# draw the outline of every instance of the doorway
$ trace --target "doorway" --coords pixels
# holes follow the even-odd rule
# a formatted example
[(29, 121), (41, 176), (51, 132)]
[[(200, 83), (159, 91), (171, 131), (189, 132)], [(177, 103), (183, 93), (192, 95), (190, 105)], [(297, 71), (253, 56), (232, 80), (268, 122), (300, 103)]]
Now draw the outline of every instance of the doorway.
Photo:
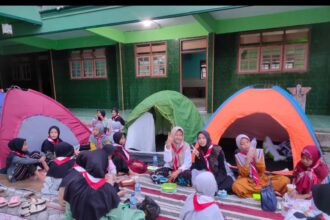
[(181, 93), (191, 100), (195, 104), (197, 108), (200, 112), (205, 112), (207, 108), (207, 76), (208, 78), (207, 69), (207, 38), (205, 37), (203, 38), (199, 38), (187, 39), (181, 40), (180, 45), (180, 54), (181, 66), (180, 70), (181, 76), (181, 83), (180, 87), (181, 89)]

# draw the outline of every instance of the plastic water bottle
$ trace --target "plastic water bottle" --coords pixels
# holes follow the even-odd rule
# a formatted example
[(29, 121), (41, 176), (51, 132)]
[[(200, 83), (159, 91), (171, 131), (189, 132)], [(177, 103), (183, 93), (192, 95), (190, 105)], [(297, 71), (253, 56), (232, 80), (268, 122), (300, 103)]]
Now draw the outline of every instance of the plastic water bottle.
[(158, 159), (157, 155), (154, 155), (153, 158), (153, 166), (158, 167)]
[(134, 192), (132, 192), (130, 198), (130, 208), (132, 209), (136, 209), (137, 207), (137, 200), (135, 196)]
[(141, 200), (141, 195), (142, 197), (141, 192), (141, 186), (139, 181), (139, 177), (137, 175), (135, 178), (135, 195), (137, 199), (137, 200)]

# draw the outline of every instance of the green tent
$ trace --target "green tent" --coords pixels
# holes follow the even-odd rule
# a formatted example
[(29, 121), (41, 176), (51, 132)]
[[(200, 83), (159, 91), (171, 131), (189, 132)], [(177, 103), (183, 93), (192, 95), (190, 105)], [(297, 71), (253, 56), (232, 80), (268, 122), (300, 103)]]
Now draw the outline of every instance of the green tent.
[(183, 128), (185, 135), (185, 139), (188, 143), (192, 143), (194, 139), (198, 132), (203, 128), (204, 122), (200, 114), (192, 101), (180, 93), (175, 91), (168, 90), (164, 90), (153, 94), (146, 98), (133, 109), (128, 118), (125, 127), (126, 132), (131, 124), (143, 114), (148, 111), (152, 112), (155, 120), (156, 134), (162, 133), (168, 134), (164, 132), (169, 130), (175, 126), (179, 126)]

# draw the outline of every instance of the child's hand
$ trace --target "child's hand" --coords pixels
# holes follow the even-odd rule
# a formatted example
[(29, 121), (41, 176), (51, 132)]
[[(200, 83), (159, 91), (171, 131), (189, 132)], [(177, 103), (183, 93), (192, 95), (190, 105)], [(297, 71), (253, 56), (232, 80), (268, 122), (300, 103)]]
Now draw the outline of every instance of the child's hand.
[(197, 157), (199, 157), (199, 151), (195, 148), (194, 147), (193, 152)]
[(75, 155), (79, 155), (80, 151), (79, 150), (75, 150), (74, 153)]
[(247, 154), (247, 157), (251, 159), (251, 161), (254, 157), (255, 158), (256, 153), (256, 149), (252, 147), (251, 146)]
[(167, 149), (171, 149), (171, 144), (173, 143), (173, 139), (170, 132), (169, 131), (168, 136), (166, 143), (166, 147)]
[(45, 162), (46, 158), (45, 156), (42, 156), (39, 160), (40, 163)]

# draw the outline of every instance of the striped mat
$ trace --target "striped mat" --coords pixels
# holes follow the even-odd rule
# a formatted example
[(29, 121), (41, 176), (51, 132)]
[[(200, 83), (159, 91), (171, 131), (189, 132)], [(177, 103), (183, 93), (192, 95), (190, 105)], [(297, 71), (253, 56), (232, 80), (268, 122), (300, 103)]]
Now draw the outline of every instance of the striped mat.
[[(170, 194), (164, 193), (160, 191), (160, 185), (153, 183), (150, 178), (148, 174), (142, 174), (139, 179), (141, 183), (142, 193), (144, 195), (148, 195), (158, 203), (161, 208), (161, 213), (158, 220), (178, 219), (181, 209), (183, 206), (187, 196), (195, 192), (192, 187), (185, 187), (177, 186), (177, 192), (174, 194)], [(262, 211), (260, 205), (260, 201), (257, 201), (251, 198), (242, 199), (234, 195), (229, 195), (224, 199), (216, 198), (217, 203), (226, 219), (231, 220), (241, 219), (248, 220), (252, 220), (272, 219), (276, 220), (280, 219), (284, 219), (280, 212), (279, 208), (275, 213)], [(125, 190), (128, 192), (125, 197), (122, 198), (122, 202), (128, 198), (129, 198), (130, 192), (133, 192), (133, 187), (125, 187)]]

